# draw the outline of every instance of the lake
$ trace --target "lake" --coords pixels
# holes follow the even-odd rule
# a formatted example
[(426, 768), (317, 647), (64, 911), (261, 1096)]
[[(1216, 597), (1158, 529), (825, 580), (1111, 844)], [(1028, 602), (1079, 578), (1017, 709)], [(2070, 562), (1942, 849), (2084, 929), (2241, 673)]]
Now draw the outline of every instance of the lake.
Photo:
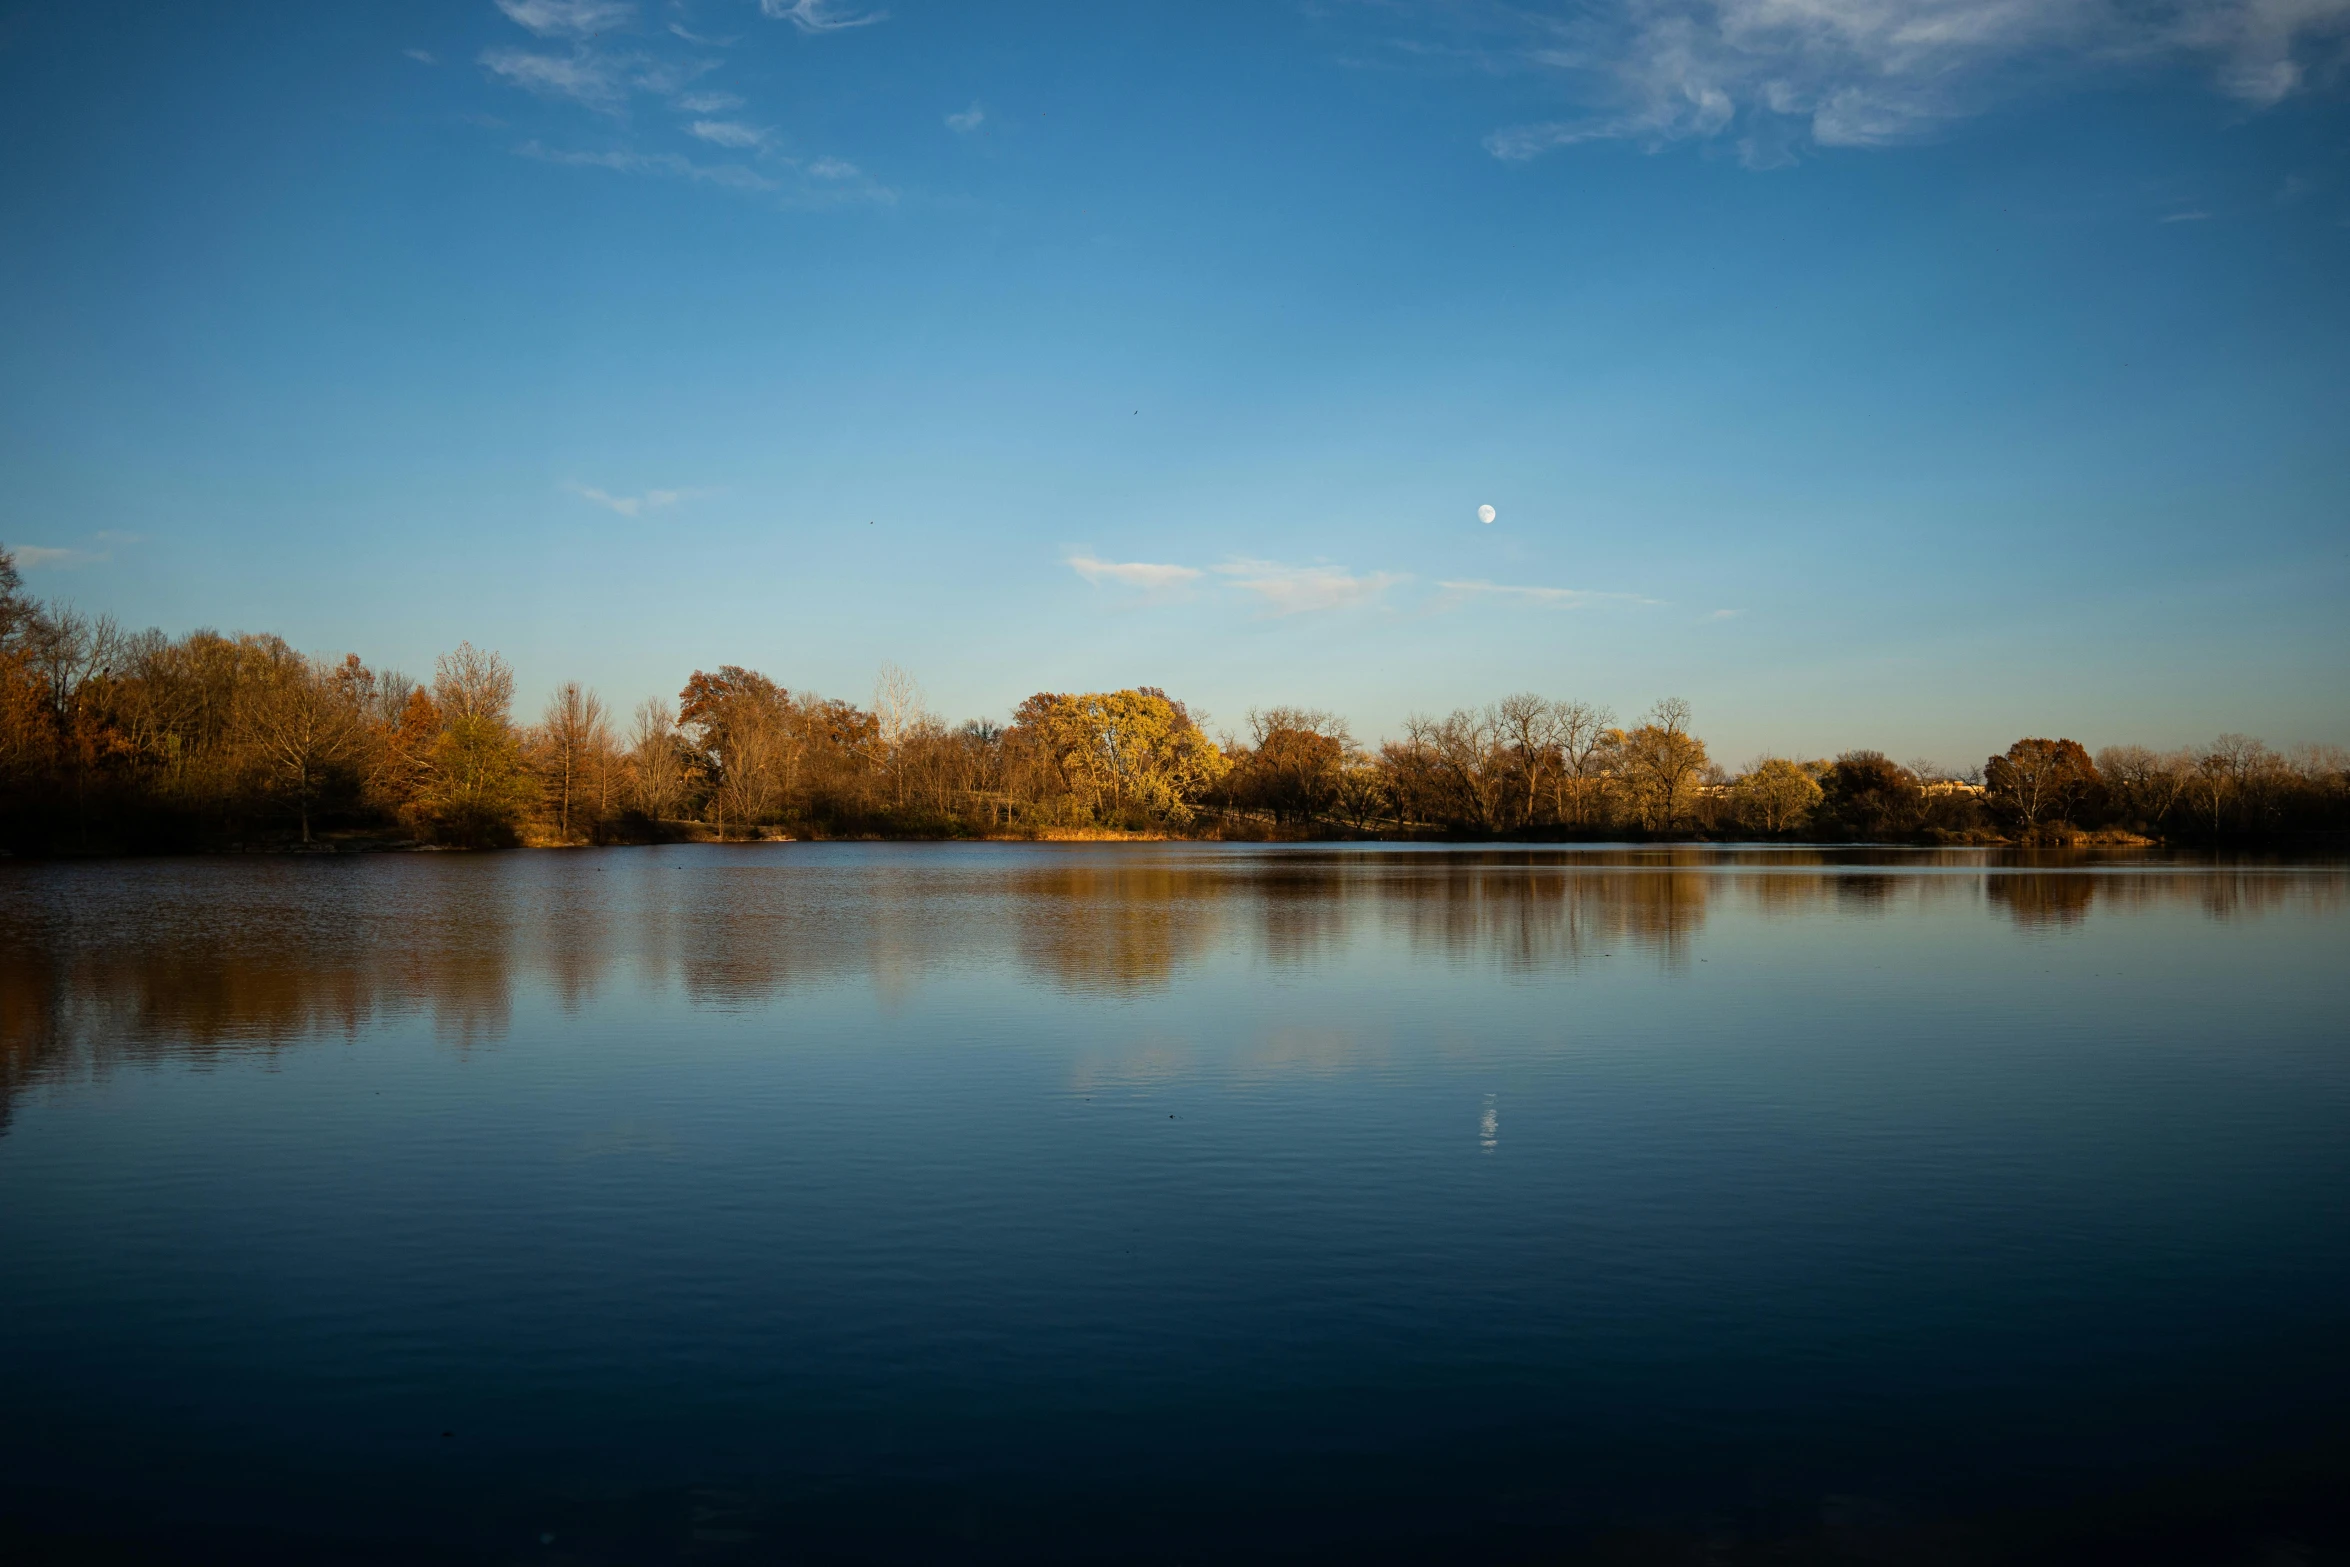
[(0, 1547), (88, 1560), (577, 1562), (1330, 1559), (2325, 1561), (2350, 1536), (2350, 872), (2343, 864), (1888, 850), (775, 844), (517, 853), (0, 865)]

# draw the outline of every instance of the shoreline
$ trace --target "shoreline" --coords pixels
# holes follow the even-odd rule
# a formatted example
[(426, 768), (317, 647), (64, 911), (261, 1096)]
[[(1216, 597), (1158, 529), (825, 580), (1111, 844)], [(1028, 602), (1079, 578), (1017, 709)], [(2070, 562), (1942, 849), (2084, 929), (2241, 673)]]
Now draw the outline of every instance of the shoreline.
[(1855, 851), (1993, 850), (2014, 852), (2281, 853), (2350, 854), (2350, 838), (2329, 834), (2224, 841), (2166, 840), (2110, 831), (2074, 833), (2055, 840), (2032, 841), (1976, 835), (1963, 840), (1815, 838), (1701, 837), (1687, 835), (1469, 836), (1439, 832), (1319, 834), (1244, 836), (1073, 829), (1062, 831), (968, 835), (799, 834), (703, 835), (582, 842), (527, 842), (488, 846), (464, 846), (360, 835), (302, 843), (235, 842), (136, 849), (115, 845), (30, 853), (0, 849), (0, 862), (46, 863), (191, 858), (343, 858), (382, 855), (476, 855), (689, 846), (1078, 844), (1103, 845), (1135, 844), (1306, 848), (1319, 846), (1553, 850), (1578, 848)]

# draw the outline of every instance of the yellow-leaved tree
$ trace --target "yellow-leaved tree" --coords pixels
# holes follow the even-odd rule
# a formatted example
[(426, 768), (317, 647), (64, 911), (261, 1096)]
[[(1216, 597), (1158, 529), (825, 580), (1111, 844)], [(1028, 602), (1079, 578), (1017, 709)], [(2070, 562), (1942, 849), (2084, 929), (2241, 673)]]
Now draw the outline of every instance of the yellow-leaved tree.
[(414, 775), (407, 815), (435, 839), (453, 844), (491, 846), (515, 842), (534, 790), (510, 716), (514, 681), (511, 669), (499, 655), (463, 644), (438, 660), (430, 704), (421, 711), (413, 702), (408, 716), (437, 718), (437, 730), (410, 754)]
[(1225, 775), (1229, 763), (1183, 707), (1156, 688), (1136, 688), (1104, 693), (1038, 693), (1015, 710), (1016, 732), (1044, 753), (1064, 786), (1097, 820), (1123, 824), (1139, 816), (1177, 823), (1190, 821), (1201, 795)]

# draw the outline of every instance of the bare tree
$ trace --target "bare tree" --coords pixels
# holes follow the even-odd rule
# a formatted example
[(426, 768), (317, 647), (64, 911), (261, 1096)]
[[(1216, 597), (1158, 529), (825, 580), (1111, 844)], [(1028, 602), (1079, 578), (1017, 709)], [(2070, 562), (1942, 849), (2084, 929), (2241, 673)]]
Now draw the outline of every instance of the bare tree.
[(1560, 765), (1554, 814), (1564, 822), (1571, 816), (1575, 825), (1588, 825), (1597, 796), (1605, 789), (1610, 754), (1621, 738), (1610, 709), (1579, 702), (1554, 703), (1553, 724)]
[(721, 826), (728, 822), (746, 826), (765, 822), (781, 810), (791, 769), (793, 740), (775, 714), (754, 708), (739, 716), (730, 731), (730, 748), (710, 795), (710, 811)]
[(1489, 719), (1516, 770), (1522, 794), (1519, 819), (1526, 824), (1534, 821), (1544, 782), (1561, 773), (1560, 738), (1561, 718), (1560, 705), (1532, 693), (1520, 693), (1504, 698), (1490, 710)]
[(457, 649), (437, 659), (433, 695), (448, 722), (479, 721), (504, 725), (510, 711), (514, 687), (513, 670), (499, 654), (476, 649), (468, 642), (461, 642)]
[(1422, 761), (1449, 800), (1448, 815), (1487, 832), (1498, 826), (1503, 793), (1507, 785), (1507, 757), (1491, 712), (1461, 709), (1440, 720), (1417, 714), (1406, 718), (1406, 742)]
[(33, 614), (28, 629), (26, 650), (43, 689), (44, 701), (61, 729), (70, 727), (81, 700), (92, 682), (107, 673), (123, 651), (124, 637), (110, 615), (93, 619), (65, 606)]
[(884, 663), (876, 677), (872, 710), (884, 746), (899, 745), (918, 723), (924, 713), (924, 701), (919, 686), (910, 673), (894, 663)]
[(1344, 721), (1327, 711), (1291, 706), (1249, 710), (1249, 744), (1236, 752), (1245, 759), (1227, 783), (1230, 798), (1245, 807), (1268, 809), (1276, 820), (1309, 820), (1330, 808), (1337, 799), (1345, 766), (1359, 752)]
[(260, 648), (256, 668), (242, 684), (238, 717), (266, 775), (297, 803), (302, 843), (312, 842), (311, 809), (330, 770), (357, 751), (365, 733), (362, 710), (353, 700), (351, 683), (338, 679), (338, 666), (305, 658), (272, 639)]
[(395, 669), (376, 672), (368, 716), (375, 723), (387, 727), (397, 725), (415, 692), (419, 689), (416, 680)]
[(641, 814), (656, 821), (675, 816), (683, 802), (686, 777), (673, 710), (667, 702), (649, 698), (639, 704), (634, 716), (628, 765), (632, 803)]
[(878, 673), (874, 690), (872, 712), (877, 728), (879, 744), (879, 763), (890, 775), (896, 803), (903, 805), (904, 754), (908, 740), (923, 728), (927, 716), (920, 688), (910, 673), (894, 663), (884, 663)]
[(573, 835), (574, 797), (591, 778), (612, 744), (602, 701), (574, 680), (560, 686), (547, 703), (540, 732), (548, 788), (556, 796), (559, 834), (567, 842)]
[(2140, 745), (2121, 745), (2102, 748), (2096, 755), (2096, 767), (2111, 792), (2114, 806), (2122, 819), (2146, 826), (2158, 825), (2175, 809), (2193, 776), (2195, 758), (2189, 753), (2162, 754)]

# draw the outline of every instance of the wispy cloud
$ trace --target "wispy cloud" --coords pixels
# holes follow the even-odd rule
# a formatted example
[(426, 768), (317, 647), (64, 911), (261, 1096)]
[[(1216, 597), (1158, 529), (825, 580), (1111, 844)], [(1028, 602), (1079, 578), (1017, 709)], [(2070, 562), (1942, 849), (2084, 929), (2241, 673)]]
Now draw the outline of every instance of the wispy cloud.
[[(685, 180), (714, 187), (776, 195), (787, 206), (893, 205), (898, 195), (845, 158), (787, 156), (785, 133), (746, 114), (741, 94), (694, 83), (722, 63), (714, 58), (687, 56), (658, 32), (644, 37), (641, 48), (606, 48), (599, 35), (633, 22), (637, 8), (625, 0), (494, 0), (501, 14), (541, 38), (568, 39), (568, 47), (496, 45), (480, 52), (479, 63), (497, 79), (540, 98), (570, 102), (626, 126), (632, 100), (641, 94), (665, 99), (681, 116), (675, 126), (646, 125), (633, 134), (592, 136), (589, 148), (567, 148), (535, 137), (513, 150), (541, 162)], [(767, 13), (811, 32), (828, 32), (879, 20), (881, 15), (838, 14), (821, 0), (762, 0)], [(694, 142), (756, 156), (741, 162), (706, 162), (691, 155)], [(673, 27), (689, 43), (729, 42), (704, 40)]]
[(1086, 553), (1067, 556), (1066, 564), (1092, 584), (1118, 583), (1154, 594), (1167, 594), (1213, 575), (1230, 587), (1258, 598), (1274, 616), (1349, 608), (1373, 603), (1392, 587), (1410, 580), (1407, 574), (1388, 572), (1359, 573), (1331, 564), (1294, 565), (1255, 558), (1235, 558), (1206, 569), (1173, 563), (1107, 561)]
[(1355, 573), (1343, 567), (1324, 564), (1296, 566), (1265, 560), (1243, 558), (1229, 561), (1213, 569), (1231, 580), (1233, 586), (1259, 596), (1274, 615), (1285, 615), (1354, 607), (1374, 602), (1391, 586), (1409, 580), (1406, 574), (1385, 572)]
[(592, 503), (606, 508), (622, 516), (633, 518), (645, 513), (673, 507), (683, 502), (719, 493), (709, 489), (650, 489), (638, 495), (613, 495), (599, 488), (573, 482), (562, 486), (568, 491)]
[(1500, 584), (1480, 579), (1440, 581), (1437, 585), (1445, 594), (1439, 608), (1456, 608), (1477, 599), (1513, 601), (1559, 608), (1579, 608), (1591, 604), (1612, 602), (1654, 606), (1662, 601), (1632, 593), (1574, 589), (1548, 586)]
[(846, 16), (836, 12), (828, 0), (760, 0), (760, 8), (765, 15), (773, 19), (790, 21), (803, 32), (814, 34), (865, 26), (886, 20), (888, 13), (884, 10)]
[(1163, 592), (1195, 581), (1204, 575), (1199, 569), (1182, 565), (1140, 562), (1109, 562), (1087, 555), (1072, 555), (1065, 562), (1089, 583), (1112, 582), (1156, 592)]
[(2310, 68), (2326, 44), (2350, 32), (2350, 0), (2174, 0), (2160, 15), (2168, 22), (2166, 40), (2216, 60), (2221, 88), (2241, 100), (2259, 106), (2272, 106), (2307, 86)]
[(526, 49), (501, 46), (484, 50), (478, 59), (483, 66), (512, 85), (542, 97), (567, 99), (607, 113), (618, 108), (625, 100), (631, 88), (623, 61), (580, 48), (569, 55), (538, 54)]
[(1728, 608), (1721, 608), (1711, 612), (1703, 618), (1709, 622), (1719, 622), (1736, 618), (1743, 614), (1743, 610)]
[(721, 146), (738, 149), (756, 149), (766, 145), (772, 134), (769, 130), (733, 121), (696, 120), (688, 126), (689, 133), (702, 140)]
[(968, 109), (945, 116), (944, 122), (948, 128), (959, 134), (967, 135), (976, 131), (984, 124), (986, 116), (982, 105), (975, 101)]
[(2165, 224), (2209, 221), (2213, 215), (2206, 210), (2186, 210), (2165, 215), (2158, 221)]
[(104, 561), (109, 558), (106, 552), (95, 552), (63, 547), (17, 544), (8, 547), (18, 565), (26, 569), (65, 568)]
[(741, 164), (703, 163), (676, 153), (643, 151), (632, 148), (582, 149), (551, 148), (534, 139), (513, 149), (518, 155), (546, 163), (678, 179), (733, 190), (779, 196), (787, 206), (832, 207), (856, 204), (891, 205), (898, 199), (895, 191), (868, 178), (856, 165), (837, 158), (797, 159), (765, 153), (773, 174)]
[(428, 65), (434, 65), (438, 63), (436, 57), (429, 51), (419, 48), (409, 48), (402, 50), (402, 54), (409, 59)]
[(109, 531), (92, 536), (96, 548), (51, 546), (17, 543), (3, 546), (21, 568), (28, 570), (65, 570), (110, 562), (117, 547), (139, 542), (140, 535)]
[(2304, 88), (2314, 61), (2350, 30), (2350, 0), (1827, 0), (1604, 0), (1596, 6), (1552, 2), (1543, 9), (1472, 12), (1502, 19), (1503, 43), (1482, 55), (1494, 68), (1556, 76), (1573, 111), (1557, 118), (1498, 129), (1484, 143), (1495, 158), (1521, 162), (1553, 149), (1602, 140), (1632, 141), (1653, 150), (1677, 142), (1730, 138), (1743, 161), (1760, 168), (1790, 162), (1802, 147), (1867, 147), (1916, 140), (2054, 72), (2099, 70), (2183, 58), (2203, 60), (2222, 91), (2256, 106), (2272, 105)]
[(513, 21), (541, 37), (585, 38), (622, 26), (632, 19), (636, 7), (622, 0), (495, 0), (498, 9)]

